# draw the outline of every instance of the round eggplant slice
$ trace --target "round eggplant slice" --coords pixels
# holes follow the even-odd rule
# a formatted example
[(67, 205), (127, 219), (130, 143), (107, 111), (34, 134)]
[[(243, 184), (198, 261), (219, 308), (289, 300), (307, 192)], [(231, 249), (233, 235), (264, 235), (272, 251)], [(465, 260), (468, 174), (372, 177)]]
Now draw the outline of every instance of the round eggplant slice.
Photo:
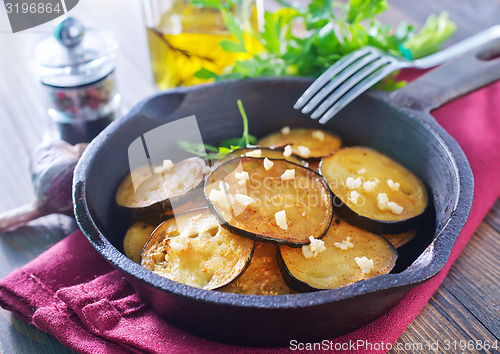
[(171, 280), (195, 287), (209, 290), (221, 287), (231, 282), (245, 270), (251, 258), (254, 247), (253, 241), (235, 235), (220, 225), (217, 219), (207, 208), (195, 210), (168, 220), (159, 225), (151, 236), (142, 253), (141, 266)]
[(206, 180), (205, 195), (209, 202), (209, 206), (213, 208), (223, 223), (234, 233), (260, 241), (299, 247), (310, 242), (308, 237), (320, 238), (325, 234), (333, 218), (332, 195), (324, 179), (317, 173), (303, 166), (285, 160), (244, 157), (229, 160), (212, 171)]
[(118, 205), (129, 208), (149, 208), (161, 210), (170, 210), (173, 204), (182, 204), (187, 193), (200, 185), (204, 178), (203, 169), (204, 171), (205, 163), (202, 158), (194, 157), (182, 161), (168, 168), (158, 167), (151, 168), (146, 166), (135, 169), (132, 173), (128, 175), (119, 187), (116, 196), (116, 201)]
[(133, 209), (133, 216), (134, 220), (142, 221), (150, 224), (159, 225), (160, 223), (177, 215), (183, 214), (189, 211), (208, 207), (202, 188), (198, 188), (187, 193), (183, 199), (181, 205), (168, 210), (160, 210), (149, 208)]
[(325, 177), (331, 190), (336, 197), (334, 205), (339, 216), (356, 226), (378, 233), (401, 233), (416, 227), (420, 217), (424, 214), (427, 207), (427, 197), (426, 190), (422, 182), (413, 173), (390, 158), (372, 149), (364, 147), (342, 148), (330, 156), (323, 158), (320, 167), (320, 173)]
[(306, 258), (302, 249), (292, 248), (285, 246), (279, 246), (279, 263), (285, 280), (289, 286), (299, 291), (306, 291), (337, 288), (349, 285), (358, 281), (389, 273), (394, 266), (397, 258), (397, 251), (384, 237), (351, 225), (345, 221), (339, 219), (333, 223), (325, 236), (322, 240), (326, 249), (313, 258)]
[(395, 248), (399, 248), (403, 246), (412, 240), (416, 235), (418, 230), (416, 228), (405, 232), (396, 234), (383, 234), (383, 235)]
[(136, 221), (127, 231), (123, 241), (123, 246), (125, 255), (130, 259), (136, 263), (140, 263), (140, 259), (142, 250), (150, 237), (150, 236), (155, 229), (155, 225), (148, 224), (140, 221)]
[(342, 143), (339, 137), (326, 131), (322, 130), (306, 128), (298, 128), (288, 129), (284, 128), (279, 132), (274, 133), (263, 138), (258, 141), (257, 145), (266, 147), (275, 148), (283, 147), (290, 144), (293, 154), (294, 154), (303, 158), (319, 158), (330, 155), (331, 153), (340, 148)]
[(232, 151), (225, 156), (220, 160), (216, 161), (213, 165), (213, 169), (228, 161), (234, 158), (245, 156), (254, 157), (259, 157), (273, 159), (284, 159), (288, 161), (292, 162), (308, 167), (308, 163), (293, 154), (287, 157), (283, 156), (284, 148), (278, 148), (274, 149), (263, 147), (246, 147), (248, 148), (243, 148)]
[(248, 268), (236, 279), (232, 282), (219, 290), (225, 292), (247, 295), (283, 295), (296, 293), (288, 287), (283, 278), (279, 269), (277, 261), (277, 249), (275, 245), (258, 242)]

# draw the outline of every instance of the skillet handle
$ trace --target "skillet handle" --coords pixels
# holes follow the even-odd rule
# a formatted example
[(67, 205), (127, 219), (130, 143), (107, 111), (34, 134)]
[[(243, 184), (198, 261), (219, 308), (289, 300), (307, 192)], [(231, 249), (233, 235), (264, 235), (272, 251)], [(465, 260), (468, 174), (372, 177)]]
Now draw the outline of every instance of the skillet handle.
[(463, 56), (453, 61), (443, 65), (423, 75), (414, 81), (402, 88), (390, 94), (389, 99), (398, 106), (402, 108), (406, 108), (428, 112), (441, 106), (448, 102), (488, 85), (500, 79), (500, 40), (497, 39), (477, 49), (470, 51)]

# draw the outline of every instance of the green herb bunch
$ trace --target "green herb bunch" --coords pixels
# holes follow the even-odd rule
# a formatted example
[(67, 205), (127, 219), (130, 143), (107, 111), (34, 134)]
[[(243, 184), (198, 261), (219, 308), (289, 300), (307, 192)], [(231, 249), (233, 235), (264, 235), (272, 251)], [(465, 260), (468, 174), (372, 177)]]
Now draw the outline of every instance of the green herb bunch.
[[(264, 76), (303, 76), (316, 77), (342, 57), (351, 52), (368, 45), (379, 48), (393, 55), (414, 59), (430, 54), (438, 50), (443, 42), (452, 35), (456, 27), (445, 12), (435, 16), (430, 16), (419, 31), (414, 25), (403, 22), (396, 27), (380, 23), (376, 18), (388, 8), (387, 0), (350, 0), (346, 2), (331, 0), (313, 0), (303, 8), (279, 0), (282, 7), (273, 12), (265, 11), (264, 16), (264, 23), (259, 30), (251, 31), (250, 35), (261, 45), (262, 50), (245, 60), (239, 60), (232, 66), (226, 69), (224, 74), (218, 75), (204, 68), (197, 72), (196, 76), (203, 79), (239, 79)], [(218, 9), (221, 13), (227, 28), (234, 37), (235, 41), (223, 40), (220, 44), (225, 51), (232, 52), (252, 53), (246, 47), (245, 35), (232, 10), (234, 6), (248, 0), (192, 0), (193, 5)]]

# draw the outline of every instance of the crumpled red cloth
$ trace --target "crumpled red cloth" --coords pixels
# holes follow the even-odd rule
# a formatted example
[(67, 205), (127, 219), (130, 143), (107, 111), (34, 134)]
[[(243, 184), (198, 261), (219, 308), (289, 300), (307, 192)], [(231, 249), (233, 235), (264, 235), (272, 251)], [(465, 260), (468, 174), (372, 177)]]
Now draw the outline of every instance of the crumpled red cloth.
[[(179, 352), (264, 352), (270, 349), (245, 348), (223, 344), (203, 339), (178, 329), (158, 317), (134, 291), (126, 280), (96, 252), (81, 233), (78, 231), (70, 235), (21, 269), (15, 271), (0, 281), (0, 305), (27, 322), (52, 335), (72, 350), (82, 353), (113, 353), (136, 352), (168, 353)], [(354, 347), (352, 343), (371, 343), (373, 349), (366, 352), (385, 352), (396, 340), (424, 306), (443, 280), (452, 264), (496, 200), (500, 195), (500, 95), (500, 83), (496, 83), (433, 112), (439, 123), (459, 142), (468, 158), (475, 178), (475, 194), (470, 216), (453, 249), (450, 259), (440, 273), (424, 284), (410, 291), (395, 307), (373, 322), (347, 335), (331, 339), (333, 343), (343, 344), (348, 353), (352, 349), (366, 349), (366, 347)], [(275, 352), (286, 352), (289, 348), (276, 348)], [(407, 78), (418, 74), (408, 72)]]

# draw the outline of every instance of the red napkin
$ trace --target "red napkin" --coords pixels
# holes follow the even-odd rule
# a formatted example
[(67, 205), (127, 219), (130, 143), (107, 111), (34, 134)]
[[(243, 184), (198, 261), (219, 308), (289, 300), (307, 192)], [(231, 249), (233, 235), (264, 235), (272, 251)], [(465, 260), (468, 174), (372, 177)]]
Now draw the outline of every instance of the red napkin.
[[(242, 351), (249, 352), (266, 351), (265, 349), (243, 348), (209, 341), (195, 336), (176, 328), (158, 317), (133, 290), (126, 280), (103, 259), (90, 245), (78, 230), (22, 268), (15, 271), (0, 282), (0, 305), (23, 319), (55, 337), (72, 350), (83, 353), (153, 352), (158, 353), (187, 352), (227, 352)], [(349, 352), (386, 352), (424, 306), (443, 280), (452, 264), (489, 210), (500, 195), (500, 123), (500, 83), (496, 83), (433, 112), (439, 123), (460, 143), (470, 162), (475, 178), (475, 194), (470, 216), (452, 251), (451, 257), (441, 272), (429, 281), (411, 291), (393, 308), (377, 320), (351, 333), (331, 340)], [(418, 72), (408, 72), (407, 78), (414, 77)], [(286, 352), (289, 348), (280, 348), (277, 352)], [(357, 345), (370, 342), (371, 346)]]

